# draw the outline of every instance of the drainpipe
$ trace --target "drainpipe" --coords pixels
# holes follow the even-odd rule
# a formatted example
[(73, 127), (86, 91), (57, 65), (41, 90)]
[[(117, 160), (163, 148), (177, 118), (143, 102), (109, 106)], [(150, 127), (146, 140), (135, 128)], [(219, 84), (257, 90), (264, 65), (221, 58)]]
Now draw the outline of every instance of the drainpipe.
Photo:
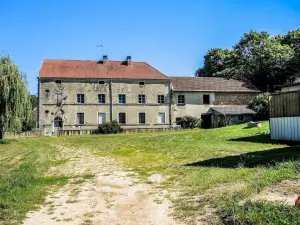
[(114, 120), (113, 119), (113, 113), (112, 115), (113, 111), (112, 94), (112, 76), (109, 83), (109, 91), (110, 105), (110, 121)]
[(40, 80), (41, 79), (37, 78), (38, 82), (38, 99), (37, 114), (37, 127), (40, 131)]
[(169, 93), (169, 102), (170, 100), (169, 105), (169, 122), (171, 127), (172, 125), (172, 92), (171, 83), (171, 79), (169, 79), (169, 83), (168, 87), (169, 91), (168, 89)]

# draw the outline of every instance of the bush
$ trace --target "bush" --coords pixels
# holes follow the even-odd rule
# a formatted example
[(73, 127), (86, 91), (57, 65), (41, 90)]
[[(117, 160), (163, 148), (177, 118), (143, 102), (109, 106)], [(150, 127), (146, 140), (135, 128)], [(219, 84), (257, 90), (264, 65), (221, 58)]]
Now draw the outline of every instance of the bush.
[(98, 130), (99, 128), (99, 133), (110, 134), (116, 133), (120, 133), (124, 131), (123, 130), (118, 122), (114, 120), (115, 121), (108, 122), (104, 122), (104, 123), (99, 125)]
[(182, 118), (183, 128), (191, 128), (189, 129), (196, 128), (200, 128), (201, 126), (201, 119), (196, 117), (188, 116), (186, 116)]
[(269, 93), (265, 92), (267, 93), (263, 93), (256, 96), (250, 101), (248, 107), (257, 113), (257, 117), (258, 115), (259, 119), (264, 120), (269, 119)]

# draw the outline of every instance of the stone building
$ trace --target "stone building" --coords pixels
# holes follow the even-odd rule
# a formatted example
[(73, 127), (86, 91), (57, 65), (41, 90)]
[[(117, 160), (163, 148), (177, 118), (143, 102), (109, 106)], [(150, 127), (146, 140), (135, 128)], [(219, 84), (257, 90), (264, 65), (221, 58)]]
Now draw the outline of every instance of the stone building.
[(75, 129), (93, 129), (105, 121), (116, 120), (124, 126), (129, 127), (135, 127), (139, 126), (148, 127), (166, 127), (171, 125), (170, 111), (171, 107), (170, 100), (171, 86), (169, 78), (145, 62), (132, 62), (130, 56), (124, 61), (113, 61), (104, 56), (102, 61), (64, 60), (45, 60), (40, 70), (39, 77), (39, 126), (44, 128), (49, 132), (54, 132), (60, 129), (70, 130)]
[[(223, 113), (215, 107), (231, 107), (242, 106), (236, 111), (240, 113), (234, 116), (239, 119), (230, 120), (234, 123), (245, 122), (251, 119), (253, 112), (248, 110), (245, 105), (256, 95), (257, 91), (246, 87), (242, 82), (220, 78), (168, 77), (145, 62), (133, 62), (129, 56), (123, 61), (111, 61), (105, 55), (101, 61), (83, 60), (44, 60), (38, 77), (39, 83), (39, 100), (38, 115), (39, 127), (45, 128), (46, 132), (56, 132), (61, 129), (67, 130), (94, 129), (100, 124), (106, 121), (117, 120), (123, 127), (134, 128), (166, 128), (179, 124), (182, 117), (187, 116), (195, 116), (203, 119), (203, 127), (216, 127), (220, 125), (222, 120), (227, 121), (234, 115), (222, 119)], [(224, 121), (224, 126), (232, 123), (225, 122)]]
[(248, 103), (260, 92), (248, 87), (242, 82), (236, 80), (213, 77), (171, 77), (172, 83), (172, 99), (173, 105), (172, 109), (173, 121), (180, 125), (182, 117), (189, 116), (197, 117), (202, 119), (202, 126), (206, 128), (225, 126), (235, 124), (244, 123), (250, 121), (255, 113), (251, 110), (247, 108)]

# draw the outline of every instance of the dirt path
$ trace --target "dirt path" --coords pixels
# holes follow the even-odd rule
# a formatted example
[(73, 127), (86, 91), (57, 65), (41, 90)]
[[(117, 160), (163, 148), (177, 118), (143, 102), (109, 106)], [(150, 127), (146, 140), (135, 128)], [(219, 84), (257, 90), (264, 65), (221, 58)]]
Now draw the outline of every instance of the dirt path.
[[(58, 191), (47, 196), (45, 205), (41, 206), (40, 210), (28, 213), (27, 217), (24, 221), (24, 225), (57, 224), (78, 224), (82, 225), (95, 224), (107, 224), (111, 225), (116, 224), (141, 224), (166, 225), (177, 224), (170, 215), (171, 209), (171, 202), (165, 198), (167, 191), (156, 189), (153, 186), (139, 182), (138, 178), (134, 178), (132, 172), (127, 172), (122, 168), (117, 167), (113, 159), (104, 158), (93, 155), (91, 151), (86, 149), (79, 149), (65, 148), (61, 147), (61, 158), (68, 159), (67, 163), (50, 169), (49, 175), (56, 175), (81, 176), (74, 179)], [(163, 179), (158, 175), (154, 175), (152, 181), (159, 182)], [(92, 174), (96, 176), (90, 179), (88, 174)]]

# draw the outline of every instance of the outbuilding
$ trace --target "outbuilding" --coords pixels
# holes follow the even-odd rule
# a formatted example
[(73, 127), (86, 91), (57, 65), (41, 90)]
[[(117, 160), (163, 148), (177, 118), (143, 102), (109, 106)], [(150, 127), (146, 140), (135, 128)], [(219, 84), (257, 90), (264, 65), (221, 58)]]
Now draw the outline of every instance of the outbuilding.
[(300, 91), (293, 91), (291, 92), (281, 92), (272, 94), (269, 99), (270, 117), (270, 132), (272, 140), (295, 141), (300, 141)]

